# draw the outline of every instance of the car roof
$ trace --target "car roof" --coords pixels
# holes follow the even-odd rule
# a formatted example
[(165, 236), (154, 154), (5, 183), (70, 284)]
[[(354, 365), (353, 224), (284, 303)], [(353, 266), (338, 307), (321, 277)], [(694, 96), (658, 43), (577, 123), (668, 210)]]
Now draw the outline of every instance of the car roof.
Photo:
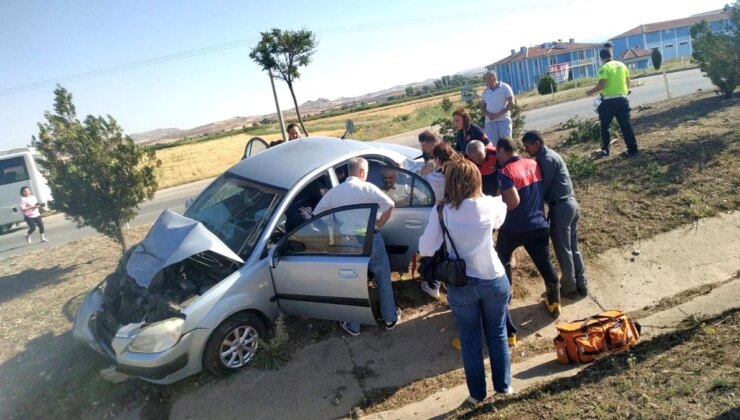
[(327, 163), (348, 156), (359, 155), (361, 151), (381, 150), (381, 148), (371, 143), (353, 140), (324, 137), (309, 137), (293, 141), (286, 142), (268, 149), (241, 161), (229, 169), (229, 173), (266, 184), (285, 189), (289, 189), (310, 172)]

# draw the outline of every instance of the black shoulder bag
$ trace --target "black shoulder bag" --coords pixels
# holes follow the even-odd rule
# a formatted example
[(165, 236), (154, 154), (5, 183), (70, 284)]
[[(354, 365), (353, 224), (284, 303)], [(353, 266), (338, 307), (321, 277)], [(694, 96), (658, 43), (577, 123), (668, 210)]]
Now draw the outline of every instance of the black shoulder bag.
[[(443, 232), (443, 242), (441, 247), (435, 254), (433, 258), (433, 266), (435, 279), (442, 281), (449, 286), (454, 287), (465, 287), (467, 283), (466, 264), (464, 260), (460, 258), (459, 254), (443, 220), (443, 206), (438, 204), (437, 209), (439, 222)], [(455, 253), (456, 259), (451, 259), (447, 251), (445, 235), (448, 238)]]

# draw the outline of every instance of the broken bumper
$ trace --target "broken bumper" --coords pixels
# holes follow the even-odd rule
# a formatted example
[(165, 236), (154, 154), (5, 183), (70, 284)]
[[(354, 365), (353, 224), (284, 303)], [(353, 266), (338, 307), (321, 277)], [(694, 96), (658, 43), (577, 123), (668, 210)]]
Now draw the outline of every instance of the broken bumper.
[(208, 330), (202, 329), (196, 329), (182, 335), (177, 343), (170, 349), (156, 353), (141, 353), (129, 351), (129, 345), (135, 337), (135, 333), (124, 336), (116, 335), (109, 343), (96, 332), (96, 325), (95, 318), (102, 305), (102, 295), (99, 288), (95, 288), (86, 295), (76, 313), (73, 330), (73, 336), (79, 341), (87, 345), (99, 353), (109, 358), (116, 363), (116, 371), (129, 375), (136, 376), (153, 383), (162, 384), (168, 384), (173, 383), (202, 370), (202, 364), (201, 360), (202, 350), (208, 338)]

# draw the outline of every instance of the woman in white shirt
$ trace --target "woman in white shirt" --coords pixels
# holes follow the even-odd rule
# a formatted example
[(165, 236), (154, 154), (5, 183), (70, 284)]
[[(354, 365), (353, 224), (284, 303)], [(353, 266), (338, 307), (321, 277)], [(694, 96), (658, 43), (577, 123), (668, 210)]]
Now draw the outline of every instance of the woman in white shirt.
[(24, 219), (29, 227), (29, 229), (25, 237), (27, 243), (32, 243), (31, 235), (36, 229), (38, 227), (41, 239), (41, 242), (48, 242), (47, 238), (45, 237), (43, 221), (39, 209), (41, 206), (35, 196), (31, 194), (30, 190), (26, 185), (20, 189), (21, 198), (19, 202), (19, 206), (24, 215)]
[(444, 194), (444, 185), (445, 181), (444, 176), (444, 165), (450, 161), (461, 157), (451, 146), (446, 143), (439, 143), (432, 149), (430, 162), (433, 162), (433, 165), (426, 165), (421, 169), (421, 174), (430, 185), (435, 195), (437, 202), (442, 201)]
[[(469, 394), (468, 401), (474, 404), (482, 402), (486, 396), (485, 372), (482, 353), (481, 322), (488, 347), (493, 379), (493, 387), (496, 393), (511, 393), (510, 362), (506, 330), (508, 303), (511, 291), (504, 269), (494, 250), (491, 232), (502, 225), (506, 215), (506, 206), (500, 198), (483, 195), (481, 177), (478, 168), (470, 160), (456, 159), (445, 165), (445, 182), (443, 219), (459, 253), (459, 257), (465, 261), (468, 284), (464, 287), (448, 287), (448, 301), (458, 328), (462, 347), (463, 362)], [(432, 256), (443, 242), (443, 234), (435, 207), (430, 214), (426, 229), (420, 239), (419, 250), (422, 256)], [(447, 245), (449, 255), (454, 258), (455, 254), (448, 240)]]

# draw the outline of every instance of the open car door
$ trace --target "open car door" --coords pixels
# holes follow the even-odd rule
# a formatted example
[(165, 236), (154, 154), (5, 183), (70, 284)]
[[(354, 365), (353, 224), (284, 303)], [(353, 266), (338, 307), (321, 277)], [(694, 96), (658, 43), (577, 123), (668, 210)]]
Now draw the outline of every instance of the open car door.
[(269, 251), (271, 271), (277, 299), (280, 306), (287, 314), (321, 319), (376, 324), (369, 297), (368, 282), (368, 269), (378, 206), (373, 203), (340, 207), (317, 215), (289, 233)]
[(260, 137), (252, 137), (247, 143), (245, 147), (244, 154), (242, 160), (259, 153), (267, 149), (269, 145), (265, 140)]

